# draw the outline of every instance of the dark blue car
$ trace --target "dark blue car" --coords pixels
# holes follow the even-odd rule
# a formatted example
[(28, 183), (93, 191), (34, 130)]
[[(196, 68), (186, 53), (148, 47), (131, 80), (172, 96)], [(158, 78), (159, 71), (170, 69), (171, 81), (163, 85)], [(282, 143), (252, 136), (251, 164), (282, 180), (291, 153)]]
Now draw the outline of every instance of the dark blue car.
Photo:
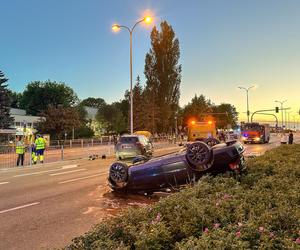
[(116, 191), (122, 191), (145, 192), (149, 193), (157, 191), (162, 191), (190, 183), (197, 180), (206, 173), (214, 174), (223, 173), (229, 171), (234, 171), (241, 172), (244, 168), (244, 158), (243, 156), (244, 148), (242, 144), (235, 141), (210, 146), (203, 142), (195, 142), (187, 146), (187, 148), (181, 152), (147, 160), (143, 158), (140, 158), (141, 162), (128, 166), (122, 162), (116, 162), (111, 165), (108, 179), (110, 187)]

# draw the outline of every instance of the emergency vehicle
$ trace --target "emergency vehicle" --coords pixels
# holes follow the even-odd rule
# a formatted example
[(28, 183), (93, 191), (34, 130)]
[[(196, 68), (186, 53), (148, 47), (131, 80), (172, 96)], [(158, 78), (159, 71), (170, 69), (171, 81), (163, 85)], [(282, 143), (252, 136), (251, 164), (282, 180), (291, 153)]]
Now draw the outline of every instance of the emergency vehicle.
[(214, 121), (210, 120), (211, 121), (200, 122), (192, 121), (189, 123), (188, 130), (188, 141), (192, 141), (201, 140), (208, 138), (216, 138), (216, 125)]
[(249, 123), (245, 123), (241, 125), (241, 138), (244, 143), (269, 143), (270, 137), (270, 128), (269, 124)]

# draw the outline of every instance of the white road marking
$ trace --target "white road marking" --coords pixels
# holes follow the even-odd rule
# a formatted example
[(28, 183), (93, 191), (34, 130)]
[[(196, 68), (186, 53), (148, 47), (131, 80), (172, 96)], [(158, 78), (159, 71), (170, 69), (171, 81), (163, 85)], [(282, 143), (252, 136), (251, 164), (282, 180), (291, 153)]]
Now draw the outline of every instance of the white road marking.
[(0, 182), (0, 185), (9, 184), (11, 182)]
[(63, 172), (58, 173), (50, 174), (50, 176), (54, 176), (66, 174), (71, 173), (82, 171), (87, 170), (84, 168), (82, 169), (78, 169), (69, 171)]
[(66, 169), (75, 168), (79, 166), (77, 165), (66, 165), (61, 167), (63, 168), (61, 169)]
[(71, 182), (74, 182), (80, 180), (91, 178), (103, 175), (107, 175), (107, 173), (100, 173), (102, 174), (97, 174), (89, 176), (82, 177), (74, 179), (67, 180), (65, 181), (59, 182), (59, 184), (63, 184)]
[(45, 173), (53, 172), (63, 170), (61, 169), (51, 169), (53, 170), (48, 170), (36, 172), (31, 173), (21, 174), (13, 176), (14, 177), (20, 177), (33, 175), (37, 175)]
[(45, 173), (49, 173), (59, 171), (66, 169), (75, 168), (79, 166), (77, 165), (65, 165), (58, 169), (54, 169), (41, 171), (29, 173), (26, 173), (13, 176), (14, 177), (21, 177), (26, 176), (37, 175)]
[(36, 203), (32, 203), (16, 207), (0, 211), (0, 214), (16, 210), (32, 206), (40, 204), (40, 202), (34, 202)]

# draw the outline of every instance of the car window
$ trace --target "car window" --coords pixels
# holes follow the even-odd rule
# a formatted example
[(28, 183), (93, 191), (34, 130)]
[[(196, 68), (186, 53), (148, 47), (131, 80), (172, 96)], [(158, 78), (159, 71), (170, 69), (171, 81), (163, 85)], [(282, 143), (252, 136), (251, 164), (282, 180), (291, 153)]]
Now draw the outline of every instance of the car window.
[(138, 137), (134, 136), (135, 137), (129, 137), (125, 136), (127, 137), (121, 137), (120, 140), (121, 143), (134, 143), (138, 142)]

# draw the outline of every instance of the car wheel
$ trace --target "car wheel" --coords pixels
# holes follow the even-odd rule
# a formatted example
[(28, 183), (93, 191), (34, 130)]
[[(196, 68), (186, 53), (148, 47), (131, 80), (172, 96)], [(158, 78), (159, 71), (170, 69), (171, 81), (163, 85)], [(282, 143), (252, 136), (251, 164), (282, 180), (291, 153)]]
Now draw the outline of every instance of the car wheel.
[(207, 144), (207, 145), (211, 147), (215, 145), (220, 144), (220, 141), (218, 139), (212, 138), (208, 138), (203, 141)]
[(203, 142), (194, 142), (188, 146), (186, 153), (186, 158), (189, 163), (194, 167), (196, 167), (210, 163), (212, 159), (212, 155), (211, 150), (209, 146)]
[(120, 162), (116, 162), (112, 164), (109, 170), (109, 179), (111, 184), (117, 188), (118, 187), (123, 187), (126, 183), (128, 179), (128, 166), (124, 163)]

